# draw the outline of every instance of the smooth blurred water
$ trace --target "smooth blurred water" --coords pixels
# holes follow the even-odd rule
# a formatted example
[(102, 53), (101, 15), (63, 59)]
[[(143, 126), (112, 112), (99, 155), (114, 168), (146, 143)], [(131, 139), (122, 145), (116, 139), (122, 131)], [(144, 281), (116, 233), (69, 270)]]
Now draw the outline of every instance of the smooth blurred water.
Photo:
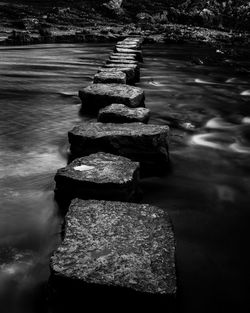
[[(180, 312), (226, 312), (232, 308), (237, 311), (246, 304), (249, 292), (249, 262), (248, 249), (250, 206), (249, 192), (250, 180), (250, 74), (242, 74), (231, 67), (195, 65), (194, 60), (212, 54), (212, 50), (191, 45), (157, 45), (144, 47), (145, 62), (142, 68), (140, 86), (146, 90), (146, 106), (152, 110), (151, 123), (171, 125), (172, 132), (170, 148), (173, 171), (167, 178), (143, 179), (144, 202), (155, 204), (167, 209), (172, 218), (176, 234), (177, 246), (177, 261), (179, 286), (178, 303)], [(78, 89), (91, 83), (93, 75), (110, 53), (112, 46), (99, 44), (73, 44), (53, 45), (0, 48), (0, 192), (1, 196), (0, 217), (0, 312), (46, 312), (46, 306), (37, 288), (47, 280), (49, 273), (49, 256), (60, 240), (61, 218), (53, 198), (53, 178), (57, 169), (65, 165), (67, 161), (67, 132), (77, 123), (87, 119), (79, 116), (80, 101), (77, 96)], [(238, 67), (249, 68), (249, 60), (242, 60)]]

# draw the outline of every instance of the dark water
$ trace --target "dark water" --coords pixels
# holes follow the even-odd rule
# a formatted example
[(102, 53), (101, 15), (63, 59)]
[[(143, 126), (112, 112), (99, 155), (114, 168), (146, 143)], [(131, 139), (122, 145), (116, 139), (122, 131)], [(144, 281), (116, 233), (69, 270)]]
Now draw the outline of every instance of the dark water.
[[(250, 176), (250, 74), (243, 74), (231, 67), (197, 65), (193, 62), (197, 57), (201, 58), (214, 52), (193, 46), (160, 46), (144, 47), (145, 63), (142, 70), (140, 86), (146, 90), (146, 104), (152, 111), (151, 123), (172, 125), (171, 154), (173, 171), (168, 177), (147, 179), (141, 183), (145, 193), (144, 202), (155, 204), (167, 209), (172, 218), (176, 234), (179, 294), (178, 299), (178, 312), (219, 312), (238, 311), (248, 304), (249, 288), (249, 234), (250, 200), (249, 196)], [(67, 163), (67, 131), (83, 119), (78, 114), (80, 104), (77, 94), (78, 89), (90, 83), (93, 75), (109, 54), (111, 45), (83, 45), (44, 45), (24, 47), (0, 48), (0, 192), (1, 196), (0, 219), (0, 312), (47, 312), (42, 290), (49, 273), (48, 261), (50, 253), (60, 240), (61, 221), (56, 204), (53, 199), (53, 177), (57, 169)], [(242, 60), (240, 67), (247, 68), (250, 64), (249, 60)]]

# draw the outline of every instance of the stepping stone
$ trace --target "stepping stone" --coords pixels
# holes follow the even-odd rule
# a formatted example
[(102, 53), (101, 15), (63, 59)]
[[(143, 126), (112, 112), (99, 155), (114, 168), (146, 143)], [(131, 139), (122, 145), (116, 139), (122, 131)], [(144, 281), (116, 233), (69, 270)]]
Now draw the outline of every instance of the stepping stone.
[(114, 57), (127, 58), (127, 59), (131, 58), (130, 59), (136, 60), (136, 54), (132, 54), (131, 52), (131, 54), (127, 53), (117, 53), (115, 52), (113, 53), (109, 56)]
[(117, 43), (116, 48), (129, 49), (135, 49), (135, 50), (139, 49), (138, 45), (134, 44), (128, 44), (124, 43), (122, 44), (118, 44)]
[(135, 61), (135, 57), (134, 56), (126, 55), (127, 54), (121, 55), (113, 54), (111, 55), (110, 55), (109, 59), (112, 60), (128, 60)]
[(108, 59), (106, 63), (109, 64), (131, 64), (139, 66), (138, 65), (138, 61), (127, 59), (122, 58), (118, 58), (118, 59), (109, 60)]
[(144, 101), (145, 97), (144, 92), (141, 88), (137, 87), (130, 86), (123, 84), (93, 84), (79, 91), (79, 96), (82, 102), (82, 110), (91, 113), (97, 113), (100, 109), (113, 103), (121, 103), (129, 107), (135, 108), (136, 107), (144, 107)]
[(140, 69), (138, 65), (134, 64), (130, 64), (116, 63), (109, 63), (111, 64), (106, 64), (105, 63), (104, 68), (123, 68), (125, 67), (133, 69), (135, 74), (135, 82), (139, 82), (140, 80)]
[[(117, 307), (117, 299), (124, 308), (129, 301), (129, 305), (134, 307), (134, 303), (129, 300), (134, 299), (137, 306), (143, 298), (151, 306), (158, 306), (157, 299), (161, 299), (165, 309), (168, 305), (168, 299), (175, 299), (177, 288), (175, 257), (175, 240), (171, 221), (166, 211), (160, 208), (146, 204), (136, 204), (132, 203), (73, 199), (65, 219), (65, 236), (63, 241), (53, 254), (50, 260), (50, 269), (51, 273), (49, 282), (50, 290), (58, 296), (58, 301), (66, 301), (71, 296), (85, 305), (90, 302), (93, 307), (110, 308)], [(145, 303), (141, 301), (143, 308)], [(71, 306), (75, 303), (71, 301)]]
[(136, 56), (136, 60), (140, 62), (144, 62), (143, 61), (142, 51), (140, 50), (131, 49), (125, 48), (120, 48), (116, 47), (115, 50), (115, 52), (129, 54), (135, 54)]
[(112, 123), (82, 123), (82, 124), (73, 128), (68, 134), (72, 158), (80, 157), (101, 151), (123, 156), (140, 163), (140, 171), (142, 176), (161, 176), (165, 174), (169, 168), (168, 142), (169, 132), (169, 127), (165, 126), (139, 123), (126, 123), (122, 124)]
[(139, 42), (135, 41), (129, 41), (127, 40), (125, 41), (126, 40), (117, 42), (116, 46), (121, 46), (125, 45), (131, 48), (139, 49), (141, 48), (141, 44)]
[(98, 120), (98, 122), (107, 123), (125, 123), (138, 122), (147, 123), (149, 119), (150, 111), (149, 109), (143, 108), (138, 108), (132, 109), (122, 104), (113, 104), (104, 108), (99, 111)]
[(94, 83), (103, 83), (107, 84), (112, 83), (122, 84), (126, 84), (126, 74), (121, 71), (115, 71), (111, 72), (102, 72), (95, 74), (94, 79)]
[(139, 163), (135, 162), (123, 157), (100, 152), (98, 153), (83, 157), (75, 160), (67, 166), (58, 170), (55, 177), (56, 185), (56, 194), (71, 199), (77, 198), (86, 199), (98, 199), (124, 201), (136, 200), (138, 196)]
[(126, 74), (126, 83), (129, 85), (134, 85), (136, 81), (135, 74), (135, 72), (133, 68), (126, 67), (112, 68), (108, 68), (102, 67), (104, 68), (99, 68), (98, 70), (99, 74), (101, 72), (111, 73), (116, 72), (122, 72)]

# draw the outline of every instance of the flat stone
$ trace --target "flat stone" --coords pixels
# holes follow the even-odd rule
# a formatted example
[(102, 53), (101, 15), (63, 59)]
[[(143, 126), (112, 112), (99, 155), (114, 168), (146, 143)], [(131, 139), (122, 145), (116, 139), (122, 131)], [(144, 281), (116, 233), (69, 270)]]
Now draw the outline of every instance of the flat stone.
[(119, 63), (109, 63), (111, 64), (106, 64), (105, 63), (104, 68), (123, 68), (125, 67), (133, 69), (135, 74), (135, 82), (139, 82), (140, 80), (140, 66), (139, 68), (138, 64)]
[(143, 108), (138, 108), (132, 109), (122, 104), (113, 104), (104, 108), (99, 111), (98, 120), (98, 122), (109, 123), (125, 123), (138, 122), (147, 123), (149, 119), (150, 111), (149, 109)]
[(123, 48), (115, 47), (115, 52), (122, 53), (135, 54), (136, 56), (136, 60), (140, 62), (144, 62), (143, 61), (142, 51), (140, 50), (131, 49), (127, 48)]
[(56, 185), (56, 193), (63, 196), (71, 199), (75, 198), (88, 199), (98, 199), (124, 201), (136, 200), (138, 193), (139, 163), (135, 162), (123, 157), (101, 152), (98, 153), (83, 157), (75, 160), (67, 166), (58, 170), (55, 177)]
[(137, 41), (133, 41), (123, 40), (125, 41), (121, 41), (117, 42), (116, 46), (121, 46), (125, 45), (129, 47), (130, 48), (141, 49), (141, 43)]
[(143, 176), (162, 176), (169, 168), (168, 142), (169, 132), (169, 127), (167, 126), (138, 123), (126, 123), (122, 124), (110, 123), (84, 123), (73, 128), (68, 134), (71, 147), (72, 158), (80, 157), (101, 151), (123, 156), (140, 163), (140, 171)]
[[(73, 286), (77, 287), (80, 295), (86, 296), (84, 291), (88, 288), (95, 297), (106, 290), (109, 298), (115, 297), (113, 291), (121, 292), (128, 301), (126, 290), (130, 290), (139, 296), (143, 293), (149, 296), (160, 295), (175, 297), (177, 288), (175, 261), (175, 240), (171, 221), (166, 211), (160, 208), (146, 204), (136, 204), (132, 203), (74, 199), (71, 203), (66, 219), (64, 240), (52, 256), (50, 262), (51, 275), (50, 282), (54, 290), (58, 288), (69, 294)], [(100, 301), (99, 296), (95, 300)]]
[(124, 55), (111, 54), (109, 58), (111, 60), (128, 60), (135, 61), (135, 57), (133, 56), (128, 55), (124, 54)]
[(94, 79), (94, 83), (103, 83), (107, 84), (108, 83), (126, 84), (126, 74), (121, 71), (115, 71), (111, 72), (100, 72), (96, 74), (95, 73)]
[(115, 52), (113, 53), (109, 56), (114, 57), (128, 58), (132, 58), (134, 61), (136, 58), (136, 54), (124, 53), (119, 53)]
[(118, 44), (117, 43), (116, 48), (129, 49), (137, 49), (135, 50), (139, 49), (138, 45), (134, 44), (120, 43), (122, 44)]
[(129, 64), (132, 64), (138, 66), (138, 61), (132, 60), (131, 59), (117, 58), (118, 59), (107, 60), (107, 64), (127, 64), (125, 65)]
[(82, 102), (82, 110), (92, 113), (97, 113), (100, 109), (113, 103), (121, 103), (129, 107), (135, 108), (136, 107), (144, 107), (144, 101), (145, 97), (144, 92), (141, 88), (137, 87), (130, 86), (123, 84), (93, 84), (79, 91), (79, 96)]
[(115, 67), (110, 68), (104, 67), (98, 69), (98, 72), (107, 72), (111, 73), (116, 72), (122, 72), (126, 74), (126, 83), (130, 85), (134, 85), (136, 81), (135, 74), (135, 72), (133, 68), (128, 67), (124, 66), (126, 67), (113, 68)]

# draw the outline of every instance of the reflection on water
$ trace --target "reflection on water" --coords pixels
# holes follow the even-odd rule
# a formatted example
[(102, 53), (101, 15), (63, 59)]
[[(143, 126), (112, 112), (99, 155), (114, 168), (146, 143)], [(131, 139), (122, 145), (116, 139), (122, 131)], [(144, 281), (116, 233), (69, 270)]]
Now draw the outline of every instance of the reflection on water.
[[(173, 221), (177, 242), (177, 262), (179, 278), (179, 294), (178, 303), (180, 312), (226, 312), (228, 308), (238, 308), (245, 303), (248, 296), (247, 269), (250, 261), (247, 256), (248, 236), (250, 166), (249, 162), (250, 136), (249, 74), (241, 75), (228, 68), (192, 64), (193, 57), (205, 57), (211, 51), (193, 46), (157, 45), (144, 48), (145, 62), (142, 69), (140, 86), (146, 90), (146, 104), (152, 111), (151, 123), (171, 125), (171, 156), (173, 171), (167, 178), (143, 179), (144, 201), (168, 209)], [(56, 170), (67, 163), (67, 131), (82, 120), (79, 113), (80, 102), (77, 96), (78, 89), (90, 83), (95, 72), (110, 52), (111, 46), (98, 44), (84, 45), (53, 45), (1, 48), (0, 53), (0, 190), (1, 196), (0, 219), (0, 303), (6, 312), (38, 312), (35, 304), (37, 297), (34, 290), (49, 277), (48, 263), (49, 255), (60, 239), (61, 220), (53, 196), (53, 178)], [(244, 67), (249, 66), (249, 60), (244, 60)]]

